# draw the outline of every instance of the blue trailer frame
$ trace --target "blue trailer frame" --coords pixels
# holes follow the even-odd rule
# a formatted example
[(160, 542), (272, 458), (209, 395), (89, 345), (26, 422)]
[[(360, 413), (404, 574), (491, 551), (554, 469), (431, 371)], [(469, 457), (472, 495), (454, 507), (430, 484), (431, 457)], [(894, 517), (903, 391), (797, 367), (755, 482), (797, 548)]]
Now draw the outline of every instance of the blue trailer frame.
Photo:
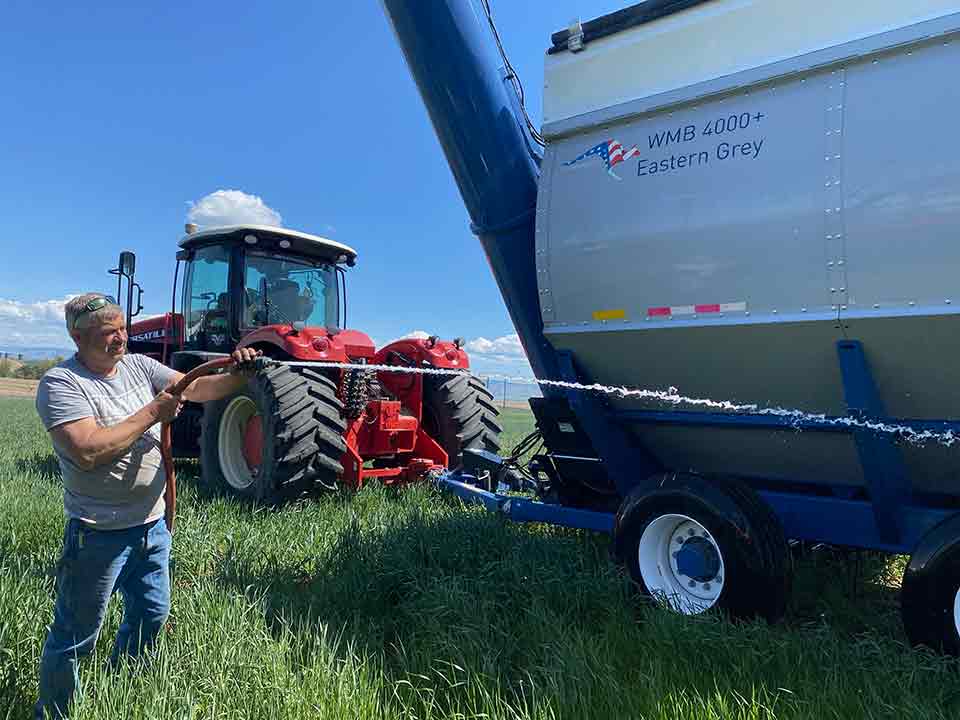
[[(638, 423), (745, 428), (762, 430), (782, 429), (853, 434), (870, 498), (864, 501), (847, 497), (850, 488), (836, 487), (829, 495), (783, 490), (758, 490), (758, 494), (775, 510), (789, 538), (898, 553), (910, 553), (929, 531), (957, 513), (957, 509), (915, 502), (900, 452), (891, 436), (843, 425), (825, 426), (822, 422), (798, 421), (789, 418), (757, 414), (733, 415), (721, 413), (637, 410), (616, 412), (612, 418)], [(454, 474), (441, 477), (440, 486), (456, 495), (519, 522), (544, 522), (561, 526), (604, 532), (613, 531), (614, 514), (577, 509), (488, 492), (476, 486), (476, 478)], [(846, 340), (836, 343), (849, 417), (939, 432), (952, 431), (960, 433), (960, 423), (948, 421), (917, 421), (885, 417), (861, 342)], [(616, 478), (624, 496), (636, 486), (639, 465), (646, 465), (644, 476), (653, 476), (657, 469), (627, 444), (622, 432), (609, 432), (610, 416), (601, 415), (595, 398), (571, 393), (568, 399), (606, 464), (608, 452), (616, 454), (620, 461), (611, 466), (632, 468), (633, 483), (629, 475)], [(568, 357), (564, 379), (579, 382), (589, 381), (573, 372), (572, 355)]]
[[(555, 350), (542, 331), (535, 256), (535, 225), (541, 155), (524, 120), (510, 69), (496, 52), (483, 8), (473, 0), (447, 0), (441, 3), (384, 0), (384, 5), (455, 178), (506, 305), (537, 378), (588, 383), (571, 352)], [(664, 469), (622, 425), (629, 422), (772, 430), (791, 428), (808, 432), (852, 433), (867, 486), (867, 499), (851, 497), (848, 489), (780, 488), (765, 487), (756, 479), (753, 486), (778, 515), (788, 538), (908, 554), (931, 529), (960, 511), (944, 499), (915, 495), (895, 438), (861, 429), (800, 422), (764, 415), (668, 411), (613, 411), (596, 395), (545, 388), (543, 394), (566, 399), (622, 497)], [(452, 473), (439, 480), (444, 488), (517, 521), (540, 522), (609, 533), (615, 516), (490, 493), (475, 486), (476, 479)], [(843, 339), (836, 346), (849, 417), (938, 431), (960, 430), (956, 421), (917, 421), (886, 417), (861, 342)]]
[[(850, 500), (797, 493), (764, 491), (757, 493), (774, 509), (783, 524), (786, 535), (791, 538), (900, 554), (910, 553), (929, 531), (955, 515), (955, 511), (931, 507), (909, 506), (902, 509), (899, 516), (903, 530), (898, 544), (888, 544), (882, 539), (876, 518), (874, 504), (868, 501)], [(565, 527), (607, 533), (612, 533), (614, 526), (614, 514), (573, 508), (515, 496), (490, 492), (479, 487), (477, 477), (452, 473), (440, 477), (437, 482), (440, 487), (465, 501), (478, 504), (515, 522), (544, 523)]]
[[(760, 430), (783, 429), (854, 434), (863, 473), (868, 480), (869, 499), (852, 499), (849, 487), (833, 487), (830, 494), (781, 490), (758, 490), (758, 494), (775, 510), (789, 538), (898, 553), (910, 553), (930, 530), (959, 512), (953, 508), (915, 502), (900, 452), (891, 436), (843, 425), (826, 426), (822, 423), (767, 415), (643, 410), (618, 412), (611, 417), (641, 423), (720, 427), (746, 427)], [(535, 522), (608, 533), (614, 528), (614, 514), (573, 508), (492, 492), (480, 488), (476, 477), (453, 472), (438, 479), (441, 487), (455, 495), (518, 522)], [(856, 340), (838, 341), (837, 346), (849, 417), (910, 427), (916, 430), (951, 431), (960, 433), (960, 423), (945, 421), (916, 421), (885, 417), (862, 345)], [(606, 465), (608, 453), (616, 453), (620, 460), (612, 466), (632, 468), (632, 474), (615, 477), (624, 497), (637, 486), (636, 476), (653, 477), (658, 469), (626, 443), (622, 433), (609, 432), (610, 416), (601, 415), (590, 396), (572, 393), (567, 397)], [(568, 371), (563, 379), (579, 382), (586, 380)], [(636, 469), (646, 463), (643, 473)]]

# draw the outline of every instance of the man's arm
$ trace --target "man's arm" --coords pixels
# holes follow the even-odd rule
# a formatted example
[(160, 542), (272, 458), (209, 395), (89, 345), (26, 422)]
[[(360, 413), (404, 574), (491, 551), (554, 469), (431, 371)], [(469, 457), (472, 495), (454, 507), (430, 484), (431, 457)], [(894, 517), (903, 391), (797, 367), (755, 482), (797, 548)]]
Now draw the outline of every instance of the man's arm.
[(133, 443), (145, 433), (148, 428), (159, 422), (168, 422), (175, 417), (182, 403), (181, 399), (162, 391), (157, 397), (131, 416), (111, 427), (99, 427), (93, 417), (86, 417), (59, 425), (50, 430), (52, 440), (81, 469), (90, 470), (114, 460), (125, 453)]
[(237, 392), (244, 388), (248, 382), (248, 378), (242, 374), (230, 372), (222, 374), (203, 377), (199, 378), (189, 385), (183, 394), (184, 400), (196, 403), (203, 403), (220, 399)]
[[(261, 353), (247, 348), (242, 348), (233, 352), (231, 356), (234, 362), (228, 373), (207, 376), (199, 378), (190, 384), (184, 392), (182, 396), (184, 400), (196, 403), (203, 403), (223, 398), (242, 390), (247, 384), (253, 368), (253, 363)], [(171, 384), (178, 382), (185, 375), (176, 372)]]

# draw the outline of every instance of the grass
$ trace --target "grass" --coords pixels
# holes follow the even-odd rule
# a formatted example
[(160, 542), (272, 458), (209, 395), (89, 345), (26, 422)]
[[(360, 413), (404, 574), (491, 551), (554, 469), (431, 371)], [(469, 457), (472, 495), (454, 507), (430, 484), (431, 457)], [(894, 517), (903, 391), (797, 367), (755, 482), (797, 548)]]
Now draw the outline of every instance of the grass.
[(533, 430), (533, 414), (528, 410), (507, 407), (500, 410), (499, 422), (503, 429), (501, 436), (501, 443), (503, 451), (511, 449), (525, 436)]
[[(394, 492), (375, 485), (355, 494), (343, 492), (271, 512), (234, 502), (198, 486), (196, 464), (180, 463), (181, 499), (173, 562), (174, 594), (171, 620), (150, 666), (109, 673), (105, 660), (120, 618), (120, 600), (113, 602), (95, 654), (81, 668), (83, 687), (73, 717), (79, 719), (156, 718), (613, 718), (706, 720), (899, 718), (924, 719), (960, 717), (960, 679), (956, 662), (905, 648), (893, 587), (900, 564), (865, 555), (858, 577), (847, 557), (825, 550), (802, 557), (789, 615), (782, 625), (732, 624), (716, 617), (682, 618), (639, 603), (609, 558), (606, 537), (579, 532), (509, 524), (422, 486)], [(54, 602), (51, 570), (60, 548), (63, 525), (61, 495), (55, 462), (29, 399), (0, 399), (0, 718), (27, 718), (35, 695), (38, 657)], [(519, 410), (504, 416), (508, 437), (518, 440), (530, 425)]]

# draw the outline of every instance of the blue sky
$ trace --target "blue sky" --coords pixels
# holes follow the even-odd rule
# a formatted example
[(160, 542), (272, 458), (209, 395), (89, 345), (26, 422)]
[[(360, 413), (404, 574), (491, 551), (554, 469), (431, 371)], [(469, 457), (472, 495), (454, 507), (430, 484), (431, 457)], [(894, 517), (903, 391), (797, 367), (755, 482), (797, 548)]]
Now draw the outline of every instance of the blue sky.
[[(510, 322), (429, 121), (379, 2), (218, 2), (116, 3), (6, 0), (0, 39), (0, 85), (3, 89), (0, 149), (0, 345), (69, 345), (62, 328), (62, 300), (72, 293), (112, 287), (105, 272), (122, 248), (138, 254), (138, 279), (146, 290), (146, 313), (160, 313), (169, 306), (174, 254), (190, 205), (219, 190), (235, 190), (256, 197), (281, 216), (284, 226), (328, 236), (359, 249), (360, 262), (349, 277), (350, 324), (383, 341), (417, 330), (490, 342), (473, 344), (479, 364), (524, 369)], [(493, 1), (493, 8), (508, 54), (524, 81), (531, 117), (539, 124), (544, 52), (551, 34), (576, 17), (592, 18), (627, 4), (593, 0)]]

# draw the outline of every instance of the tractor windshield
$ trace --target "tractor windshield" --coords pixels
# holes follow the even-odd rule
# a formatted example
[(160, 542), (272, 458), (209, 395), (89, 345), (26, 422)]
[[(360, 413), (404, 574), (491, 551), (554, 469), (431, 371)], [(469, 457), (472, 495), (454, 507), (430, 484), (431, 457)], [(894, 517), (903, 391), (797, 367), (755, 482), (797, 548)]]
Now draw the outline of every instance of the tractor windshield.
[(308, 326), (336, 327), (338, 322), (338, 295), (336, 274), (333, 265), (288, 256), (247, 251), (245, 260), (244, 279), (245, 293), (242, 320), (244, 327), (255, 327), (278, 323), (304, 322)]

